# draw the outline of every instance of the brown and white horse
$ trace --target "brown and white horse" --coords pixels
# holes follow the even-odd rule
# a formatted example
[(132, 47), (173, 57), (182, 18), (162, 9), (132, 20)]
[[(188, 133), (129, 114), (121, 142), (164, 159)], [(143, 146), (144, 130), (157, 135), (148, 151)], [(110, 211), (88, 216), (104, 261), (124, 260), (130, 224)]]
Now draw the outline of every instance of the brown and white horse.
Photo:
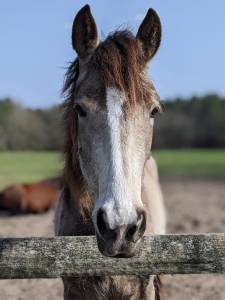
[[(88, 4), (79, 11), (74, 20), (72, 34), (72, 44), (78, 55), (77, 59), (71, 64), (66, 75), (64, 91), (67, 95), (65, 120), (67, 133), (65, 172), (65, 184), (56, 213), (55, 226), (57, 235), (96, 235), (99, 249), (103, 255), (113, 257), (131, 257), (136, 253), (143, 235), (160, 234), (165, 233), (165, 216), (162, 196), (158, 180), (156, 163), (150, 156), (155, 113), (162, 111), (159, 99), (151, 81), (147, 77), (147, 64), (159, 48), (161, 37), (161, 26), (159, 17), (153, 9), (149, 9), (135, 37), (129, 30), (117, 31), (107, 37), (104, 41), (100, 42), (98, 36), (97, 28)], [(90, 300), (105, 299), (159, 299), (155, 277), (121, 276), (106, 277), (64, 278), (64, 299), (86, 299)]]

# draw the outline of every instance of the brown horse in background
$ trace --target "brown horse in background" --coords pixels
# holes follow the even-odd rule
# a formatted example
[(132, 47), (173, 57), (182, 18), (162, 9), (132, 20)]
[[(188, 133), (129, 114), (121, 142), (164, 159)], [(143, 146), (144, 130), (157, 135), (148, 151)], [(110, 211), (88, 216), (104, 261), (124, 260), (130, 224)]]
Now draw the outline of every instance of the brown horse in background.
[(7, 188), (0, 193), (0, 208), (7, 210), (14, 213), (40, 213), (49, 210), (54, 204), (58, 198), (59, 191), (62, 183), (61, 177), (54, 178), (45, 180), (35, 183), (25, 184), (18, 184), (12, 185)]

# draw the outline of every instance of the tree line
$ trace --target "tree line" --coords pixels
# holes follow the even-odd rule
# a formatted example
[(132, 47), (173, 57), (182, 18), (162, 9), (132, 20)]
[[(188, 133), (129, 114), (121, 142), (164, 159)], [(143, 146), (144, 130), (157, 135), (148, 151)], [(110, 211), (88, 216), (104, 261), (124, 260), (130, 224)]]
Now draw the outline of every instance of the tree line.
[[(220, 148), (225, 147), (225, 98), (213, 94), (200, 97), (195, 96), (188, 99), (179, 98), (163, 101), (165, 108), (165, 112), (157, 117), (156, 115), (153, 143), (154, 148)], [(64, 133), (62, 121), (63, 110), (61, 106), (56, 106), (46, 109), (33, 109), (24, 107), (10, 99), (0, 99), (0, 150), (57, 150), (62, 149), (63, 145)]]
[(61, 109), (59, 106), (55, 106), (48, 109), (34, 109), (26, 108), (10, 99), (4, 99), (0, 101), (0, 150), (57, 150), (62, 148), (63, 142), (63, 132), (61, 124)]
[(156, 148), (221, 148), (225, 147), (225, 98), (212, 94), (199, 97), (194, 96), (188, 99), (177, 98), (173, 100), (169, 100), (165, 101), (165, 112), (156, 120), (155, 129), (154, 144)]

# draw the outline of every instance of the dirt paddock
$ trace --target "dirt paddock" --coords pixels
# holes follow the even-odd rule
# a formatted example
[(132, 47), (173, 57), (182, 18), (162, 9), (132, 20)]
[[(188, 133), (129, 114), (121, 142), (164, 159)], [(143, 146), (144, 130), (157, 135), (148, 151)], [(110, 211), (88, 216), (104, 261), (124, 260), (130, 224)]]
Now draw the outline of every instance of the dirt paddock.
[[(225, 181), (212, 179), (187, 179), (183, 180), (179, 179), (162, 179), (162, 186), (167, 210), (168, 220), (168, 233), (197, 233), (220, 232), (225, 232)], [(175, 275), (173, 276), (164, 276), (163, 281), (163, 299), (170, 300), (225, 300), (225, 275)], [(0, 300), (57, 300), (62, 299), (62, 287), (61, 280), (4, 280), (0, 281)], [(10, 217), (0, 216), (0, 237), (53, 236), (53, 226), (52, 222), (53, 212), (41, 215), (14, 216)]]

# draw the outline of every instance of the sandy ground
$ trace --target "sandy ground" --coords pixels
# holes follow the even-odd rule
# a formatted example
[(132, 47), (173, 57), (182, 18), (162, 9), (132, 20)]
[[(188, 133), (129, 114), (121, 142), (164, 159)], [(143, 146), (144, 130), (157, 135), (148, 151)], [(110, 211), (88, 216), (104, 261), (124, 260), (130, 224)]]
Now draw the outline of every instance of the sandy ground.
[[(219, 232), (225, 232), (225, 181), (207, 180), (200, 179), (196, 180), (184, 179), (186, 180), (162, 179), (162, 185), (168, 217), (168, 233), (196, 233)], [(221, 275), (217, 276), (213, 275), (176, 275), (163, 277), (163, 299), (172, 300), (225, 300), (225, 276)], [(57, 300), (62, 299), (62, 285), (60, 280), (4, 280), (0, 282), (0, 300)], [(11, 217), (0, 217), (0, 237), (53, 236), (52, 212), (46, 214), (40, 215), (17, 216)]]

